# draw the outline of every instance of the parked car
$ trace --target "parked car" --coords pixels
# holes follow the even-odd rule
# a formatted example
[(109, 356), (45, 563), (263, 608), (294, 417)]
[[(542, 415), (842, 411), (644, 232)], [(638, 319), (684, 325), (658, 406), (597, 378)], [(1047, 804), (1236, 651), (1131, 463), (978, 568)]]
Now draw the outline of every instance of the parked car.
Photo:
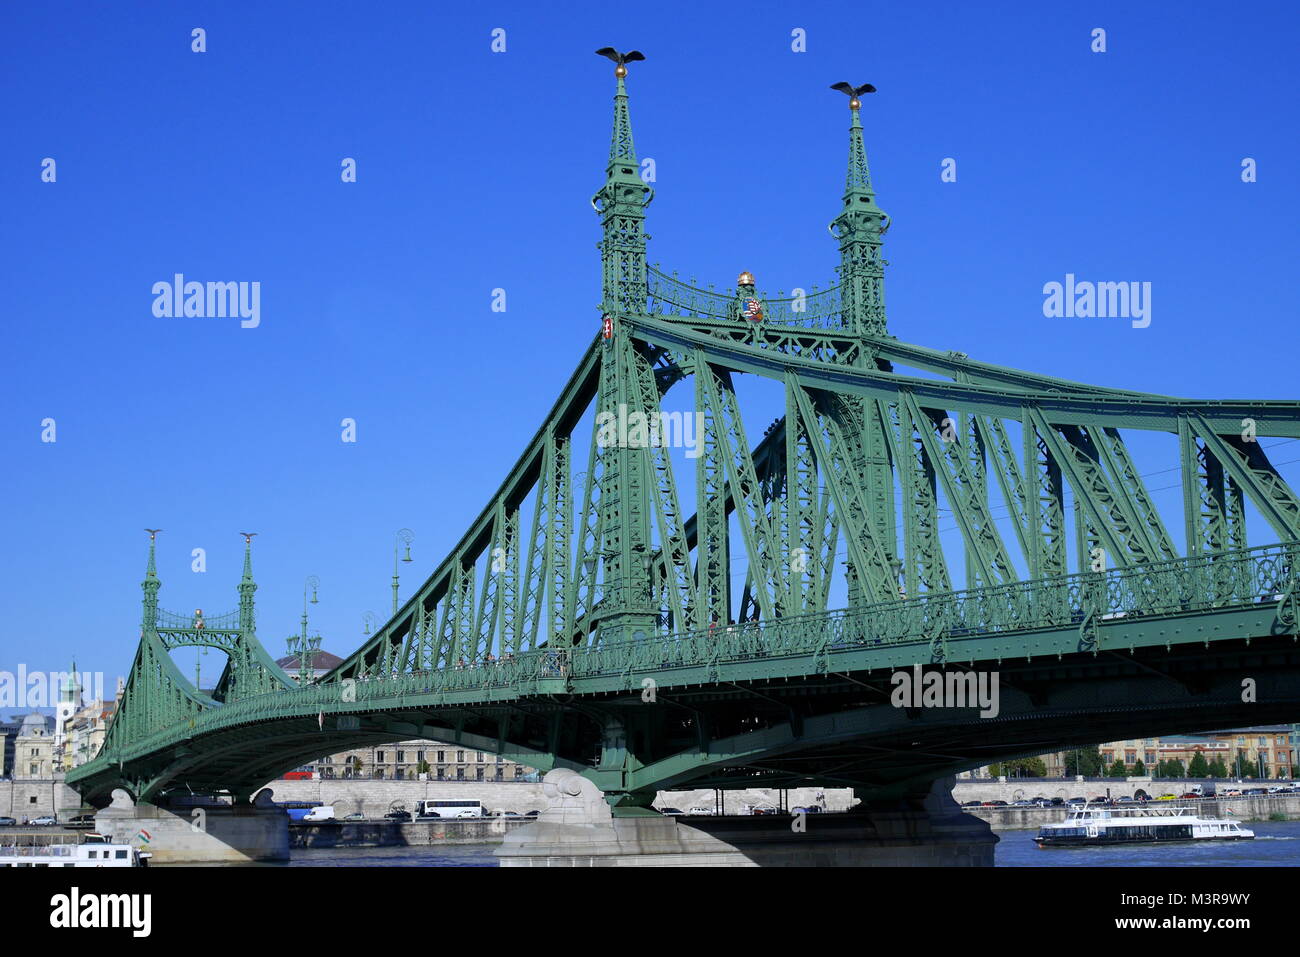
[(30, 822), (30, 826), (56, 826), (58, 823), (56, 816), (40, 816)]
[(405, 822), (413, 820), (410, 811), (400, 810), (394, 810), (385, 814), (385, 819), (394, 821)]
[(1064, 806), (1066, 802), (1064, 798), (1058, 797), (1051, 798), (1050, 802), (1050, 806), (1057, 807)]
[(964, 802), (959, 806), (964, 807), (976, 807), (981, 806), (982, 802), (975, 800), (972, 800)]
[(7, 817), (0, 817), (0, 827), (9, 827), (16, 826), (17, 822), (15, 818), (5, 816)]
[(701, 806), (695, 806), (688, 809), (686, 813), (687, 816), (710, 816), (713, 814), (713, 810), (709, 808)]
[(366, 819), (365, 815), (360, 812), (354, 812), (347, 815), (341, 820), (351, 822), (365, 821)]
[(1231, 788), (1224, 791), (1224, 796), (1230, 797), (1237, 796), (1241, 796), (1242, 792), (1241, 789), (1235, 788)]
[(95, 822), (95, 815), (93, 812), (75, 816), (65, 825), (70, 828), (88, 828), (93, 826)]
[(1135, 803), (1134, 797), (1129, 796), (1121, 796), (1115, 799), (1117, 803)]
[(1066, 803), (1070, 805), (1079, 806), (1085, 805), (1088, 803), (1086, 799), (1082, 797), (1070, 797)]
[(335, 807), (328, 805), (320, 805), (310, 809), (302, 820), (306, 822), (322, 822), (335, 820)]
[(813, 814), (822, 813), (822, 808), (817, 805), (812, 805), (808, 806), (793, 807), (792, 812), (796, 814), (800, 813)]
[(1018, 800), (1011, 803), (1011, 806), (1018, 807), (1030, 807), (1035, 806), (1035, 802), (1028, 800)]
[(755, 815), (775, 815), (779, 813), (778, 809), (774, 806), (769, 804), (763, 804), (755, 807), (752, 812)]
[(673, 807), (666, 807), (661, 809), (660, 808), (660, 813), (667, 816), (671, 816), (682, 815), (684, 812), (677, 808)]
[(524, 816), (528, 818), (537, 818), (541, 812), (536, 809), (528, 811)]
[[(1180, 799), (1199, 799), (1201, 795), (1194, 792), (1186, 792), (1180, 795)], [(1259, 789), (1258, 793), (1263, 793), (1263, 789)]]
[(1163, 801), (1168, 801), (1175, 800), (1176, 796), (1171, 793), (1164, 793), (1159, 796), (1156, 800)]

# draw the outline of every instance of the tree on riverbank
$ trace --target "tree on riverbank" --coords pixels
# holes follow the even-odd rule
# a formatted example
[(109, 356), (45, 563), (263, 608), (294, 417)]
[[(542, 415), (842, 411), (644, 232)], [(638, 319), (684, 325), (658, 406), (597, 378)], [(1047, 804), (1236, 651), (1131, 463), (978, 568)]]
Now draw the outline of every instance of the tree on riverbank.
[(1103, 761), (1099, 749), (1095, 746), (1091, 748), (1080, 748), (1065, 752), (1065, 772), (1067, 776), (1075, 776), (1096, 777), (1103, 776)]
[(1040, 757), (1031, 757), (996, 763), (989, 766), (990, 774), (994, 776), (1021, 777), (1047, 777), (1046, 765)]

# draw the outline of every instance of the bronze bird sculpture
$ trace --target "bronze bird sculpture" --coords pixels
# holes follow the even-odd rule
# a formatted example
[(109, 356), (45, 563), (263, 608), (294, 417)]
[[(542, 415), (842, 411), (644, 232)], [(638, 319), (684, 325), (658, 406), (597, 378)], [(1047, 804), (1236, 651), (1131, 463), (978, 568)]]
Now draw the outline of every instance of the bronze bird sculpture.
[(620, 54), (614, 47), (606, 47), (595, 51), (599, 55), (604, 56), (616, 63), (616, 76), (623, 77), (627, 75), (626, 63), (646, 60), (645, 56), (640, 52), (635, 50)]

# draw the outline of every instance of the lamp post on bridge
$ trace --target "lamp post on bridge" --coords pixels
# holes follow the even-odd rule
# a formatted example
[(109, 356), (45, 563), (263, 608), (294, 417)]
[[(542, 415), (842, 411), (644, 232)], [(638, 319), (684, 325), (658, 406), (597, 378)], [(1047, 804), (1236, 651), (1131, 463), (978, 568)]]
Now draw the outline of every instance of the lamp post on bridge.
[[(413, 540), (413, 531), (403, 528), (396, 533), (394, 553), (394, 574), (392, 579), (393, 597), (392, 610), (394, 617), (399, 609), (399, 561), (409, 563), (413, 561), (410, 555), (410, 545)], [(399, 552), (405, 545), (405, 556), (399, 559)]]
[[(310, 575), (305, 579), (303, 612), (301, 620), (301, 630), (299, 636), (287, 640), (291, 654), (297, 654), (299, 658), (299, 686), (305, 685), (314, 675), (310, 663), (314, 656), (314, 651), (320, 647), (320, 637), (308, 638), (308, 604), (318, 604), (318, 587), (320, 583), (318, 576)], [(308, 599), (308, 591), (312, 597)]]
[[(318, 604), (318, 587), (320, 583), (318, 576), (310, 575), (305, 579), (304, 590), (304, 601), (300, 636), (304, 641), (307, 637), (308, 625), (308, 604)], [(310, 601), (307, 597), (309, 590), (311, 594)]]
[(299, 671), (298, 676), (299, 686), (303, 687), (315, 680), (315, 673), (312, 665), (315, 653), (320, 647), (322, 638), (317, 635), (309, 638), (305, 636), (294, 636), (289, 638), (286, 643), (290, 654), (296, 654), (299, 660)]

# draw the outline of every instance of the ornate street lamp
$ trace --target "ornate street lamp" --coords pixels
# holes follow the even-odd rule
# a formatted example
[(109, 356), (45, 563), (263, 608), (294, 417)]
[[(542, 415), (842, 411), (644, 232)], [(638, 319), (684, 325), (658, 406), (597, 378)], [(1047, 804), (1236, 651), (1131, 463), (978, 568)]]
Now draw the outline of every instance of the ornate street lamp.
[(299, 635), (286, 641), (291, 653), (299, 656), (299, 675), (300, 685), (304, 685), (314, 678), (314, 672), (310, 666), (314, 656), (314, 651), (320, 647), (320, 637), (308, 638), (308, 604), (318, 604), (318, 589), (320, 582), (319, 576), (311, 575), (305, 579), (303, 612), (301, 620), (301, 631)]
[(400, 558), (400, 562), (409, 563), (413, 560), (410, 555), (410, 545), (413, 540), (413, 531), (403, 528), (396, 533), (394, 555), (394, 573), (392, 581), (393, 595), (393, 605), (392, 610), (394, 617), (399, 609), (399, 552), (405, 546), (405, 555)]
[[(316, 575), (310, 575), (305, 579), (304, 592), (304, 601), (300, 637), (305, 640), (307, 636), (308, 622), (308, 604), (318, 604), (317, 592), (320, 581)], [(310, 601), (308, 597), (309, 590), (311, 594)]]

